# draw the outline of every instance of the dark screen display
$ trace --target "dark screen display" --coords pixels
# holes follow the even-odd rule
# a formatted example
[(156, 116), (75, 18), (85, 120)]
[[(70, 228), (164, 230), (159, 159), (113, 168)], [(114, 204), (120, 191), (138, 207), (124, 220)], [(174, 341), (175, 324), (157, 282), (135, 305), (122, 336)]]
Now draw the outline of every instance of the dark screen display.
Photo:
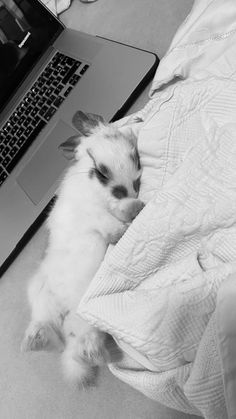
[(39, 58), (58, 34), (62, 31), (63, 27), (47, 9), (37, 0), (0, 0), (0, 110), (15, 91), (24, 78), (25, 78)]

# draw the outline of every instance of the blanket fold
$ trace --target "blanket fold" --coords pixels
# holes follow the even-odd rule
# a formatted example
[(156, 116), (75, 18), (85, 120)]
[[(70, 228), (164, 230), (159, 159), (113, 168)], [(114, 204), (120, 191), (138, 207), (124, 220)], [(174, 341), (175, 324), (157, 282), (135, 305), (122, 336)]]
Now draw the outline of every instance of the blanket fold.
[(56, 15), (58, 15), (70, 7), (71, 1), (72, 0), (42, 0), (43, 3), (48, 7), (50, 11)]
[(113, 335), (124, 353), (123, 359), (110, 365), (111, 371), (121, 379), (159, 402), (187, 413), (198, 414), (210, 419), (234, 418), (228, 399), (226, 381), (225, 369), (230, 365), (223, 361), (225, 350), (222, 346), (222, 341), (225, 337), (225, 316), (219, 308), (218, 296), (230, 277), (233, 282), (236, 265), (236, 127), (235, 119), (236, 101), (236, 51), (234, 47), (236, 40), (236, 5), (234, 0), (197, 0), (192, 11), (177, 33), (167, 54), (160, 63), (150, 93), (151, 99), (144, 109), (119, 123), (141, 124), (138, 141), (143, 171), (140, 196), (147, 204), (115, 247), (109, 251), (78, 308), (78, 313), (96, 326)]

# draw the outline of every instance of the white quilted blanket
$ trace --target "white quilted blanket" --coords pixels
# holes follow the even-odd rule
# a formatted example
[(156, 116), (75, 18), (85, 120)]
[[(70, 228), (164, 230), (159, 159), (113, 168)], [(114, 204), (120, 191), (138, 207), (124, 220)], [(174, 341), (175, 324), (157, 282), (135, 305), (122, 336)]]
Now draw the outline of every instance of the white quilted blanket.
[(140, 195), (147, 205), (115, 247), (109, 251), (79, 307), (79, 313), (92, 323), (113, 335), (124, 352), (124, 359), (110, 365), (111, 371), (121, 379), (141, 391), (149, 397), (171, 407), (185, 412), (198, 414), (210, 419), (236, 418), (236, 412), (230, 407), (225, 388), (225, 375), (219, 331), (221, 319), (218, 313), (218, 300), (219, 292), (231, 272), (235, 272), (236, 252), (236, 5), (235, 0), (197, 0), (194, 5), (193, 10), (178, 31), (168, 52), (161, 62), (155, 77), (147, 106), (127, 122), (135, 122), (135, 117), (141, 117), (139, 143), (143, 173)]

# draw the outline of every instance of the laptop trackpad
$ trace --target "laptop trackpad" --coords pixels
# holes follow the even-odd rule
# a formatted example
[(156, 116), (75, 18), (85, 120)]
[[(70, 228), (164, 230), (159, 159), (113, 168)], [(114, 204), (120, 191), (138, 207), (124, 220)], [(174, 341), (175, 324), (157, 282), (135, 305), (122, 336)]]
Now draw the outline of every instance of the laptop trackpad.
[(60, 120), (45, 139), (45, 140), (41, 146), (26, 165), (17, 178), (18, 183), (33, 203), (37, 205), (41, 201), (44, 196), (59, 178), (63, 171), (68, 165), (68, 161), (62, 154), (58, 148), (59, 145), (72, 135), (78, 134), (78, 132), (64, 122)]

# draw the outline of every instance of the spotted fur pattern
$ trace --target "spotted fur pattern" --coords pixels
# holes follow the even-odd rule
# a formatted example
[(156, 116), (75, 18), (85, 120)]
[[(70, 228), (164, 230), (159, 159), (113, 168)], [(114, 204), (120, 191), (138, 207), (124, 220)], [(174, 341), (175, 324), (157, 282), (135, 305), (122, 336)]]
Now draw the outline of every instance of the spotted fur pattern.
[(141, 176), (140, 163), (136, 146), (136, 140), (128, 128), (118, 129), (111, 124), (106, 124), (97, 116), (78, 112), (73, 119), (79, 135), (72, 137), (61, 145), (61, 150), (72, 162), (60, 186), (57, 199), (48, 219), (49, 243), (45, 256), (29, 285), (28, 293), (31, 310), (31, 320), (22, 343), (22, 350), (40, 350), (54, 347), (62, 349), (62, 364), (66, 376), (80, 386), (85, 387), (94, 383), (98, 366), (110, 359), (106, 346), (106, 334), (90, 325), (76, 313), (78, 305), (91, 280), (94, 276), (104, 257), (108, 244), (117, 242), (132, 221), (143, 207), (143, 203), (137, 198)]

